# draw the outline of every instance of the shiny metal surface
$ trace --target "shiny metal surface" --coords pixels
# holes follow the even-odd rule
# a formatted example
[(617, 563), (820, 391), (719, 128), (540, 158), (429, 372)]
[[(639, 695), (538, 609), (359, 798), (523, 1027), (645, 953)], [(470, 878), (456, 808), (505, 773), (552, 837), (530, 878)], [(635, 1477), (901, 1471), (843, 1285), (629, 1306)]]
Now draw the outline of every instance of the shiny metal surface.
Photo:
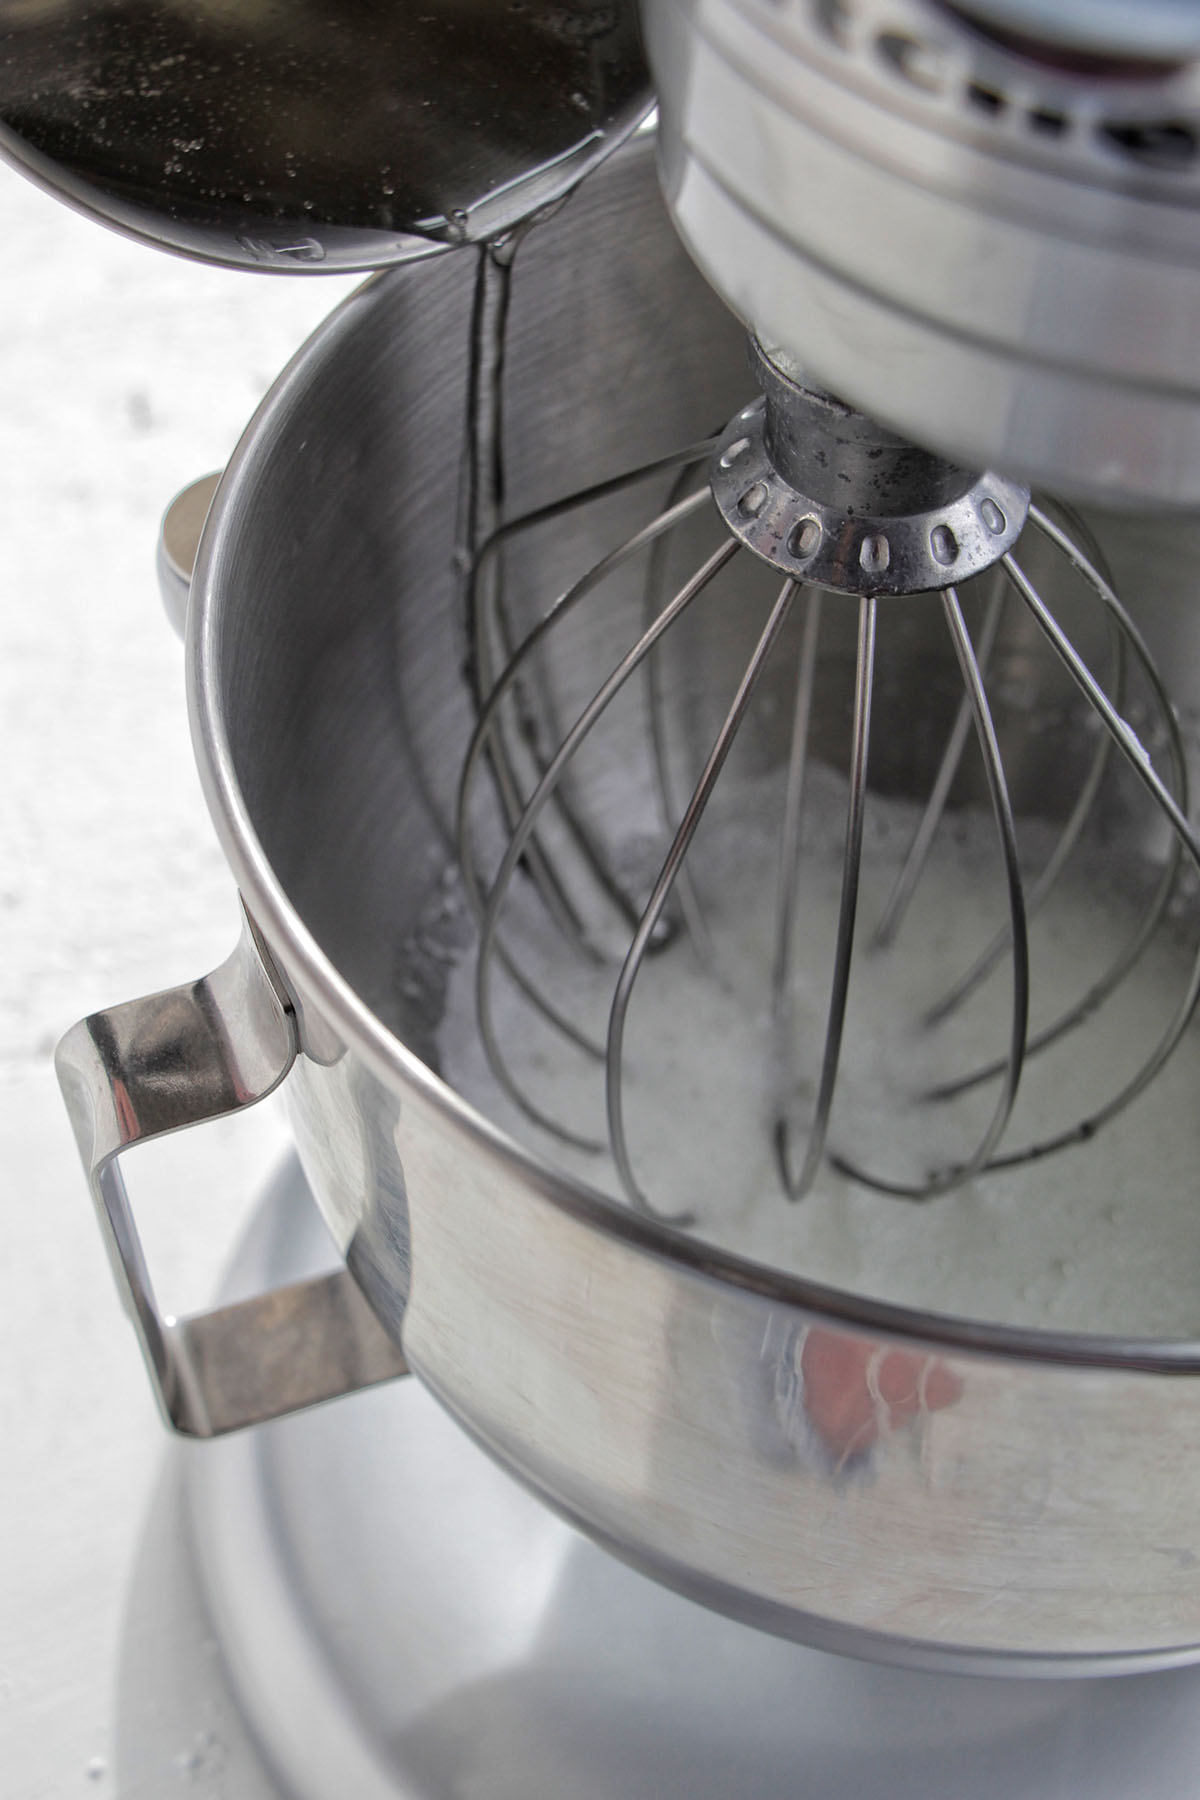
[[(730, 530), (755, 553), (794, 578), (837, 592), (885, 597), (934, 591), (987, 570), (1020, 535), (1028, 507), (1028, 490), (991, 472), (975, 477), (961, 470), (957, 493), (916, 499), (906, 507), (880, 505), (885, 496), (867, 494), (863, 504), (847, 505), (832, 484), (849, 479), (845, 470), (831, 472), (827, 485), (788, 479), (771, 445), (767, 416), (761, 400), (731, 420), (715, 453), (712, 470), (712, 495)], [(819, 431), (811, 431), (816, 456), (829, 460)], [(849, 411), (833, 401), (829, 410)]]
[(432, 0), (421, 9), (312, 0), (279, 8), (170, 0), (42, 0), (38, 5), (7, 8), (0, 22), (0, 153), (69, 204), (137, 238), (209, 262), (302, 274), (376, 268), (497, 235), (560, 198), (635, 125), (650, 103), (632, 0), (528, 0)]
[[(808, 0), (643, 0), (642, 17), (659, 100), (663, 179), (673, 219), (705, 275), (766, 342), (790, 348), (816, 382), (915, 440), (969, 465), (1101, 502), (1195, 506), (1200, 499), (1200, 362), (1194, 298), (1200, 267), (1200, 143), (1193, 126), (1200, 66), (1193, 60), (1126, 67), (1052, 56), (974, 29), (934, 0), (851, 0), (827, 7)], [(1129, 28), (1141, 32), (1141, 11), (1127, 9)]]
[(73, 1028), (58, 1046), (57, 1071), (107, 1243), (119, 1290), (137, 1332), (166, 1421), (186, 1436), (211, 1437), (408, 1371), (394, 1342), (386, 1336), (344, 1269), (204, 1314), (177, 1319), (161, 1314), (142, 1251), (117, 1157), (135, 1144), (233, 1112), (266, 1097), (287, 1074), (296, 1051), (288, 1008), (267, 969), (248, 921), (236, 952), (207, 979), (93, 1015)]
[[(284, 376), (227, 470), (200, 551), (191, 624), (190, 683), (198, 760), (226, 853), (294, 1004), (301, 1053), (288, 1085), (303, 1165), (347, 1264), (421, 1379), (479, 1441), (548, 1502), (636, 1565), (707, 1604), (785, 1636), (920, 1664), (1040, 1672), (1107, 1672), (1190, 1660), (1200, 1653), (1200, 1347), (1191, 1342), (1011, 1329), (866, 1301), (723, 1254), (625, 1210), (519, 1149), (438, 1080), (436, 1032), (461, 927), (446, 911), (455, 781), (472, 725), (456, 622), (453, 509), (465, 368), (429, 384), (434, 348), (467, 337), (472, 283), (468, 264), (448, 258), (374, 282), (345, 307)], [(615, 161), (521, 249), (508, 350), (510, 504), (531, 509), (561, 493), (563, 461), (584, 484), (694, 441), (745, 400), (741, 337), (676, 250), (657, 200), (646, 145)], [(1108, 537), (1110, 557), (1146, 592), (1150, 573), (1190, 568), (1189, 539), (1148, 528)], [(600, 554), (612, 520), (590, 517), (546, 552), (549, 579)], [(1154, 627), (1182, 646), (1190, 614), (1165, 601)]]
[[(702, 1610), (622, 1567), (556, 1519), (469, 1444), (417, 1383), (408, 1382), (211, 1446), (179, 1446), (193, 1547), (212, 1629), (244, 1715), (291, 1800), (462, 1800), (726, 1800), (745, 1793), (765, 1800), (924, 1800), (969, 1794), (977, 1800), (1175, 1800), (1192, 1792), (1200, 1746), (1199, 1671), (1179, 1670), (1114, 1682), (995, 1682), (868, 1665), (778, 1641)], [(300, 1279), (323, 1265), (329, 1249), (293, 1167), (273, 1183), (232, 1269), (230, 1296)]]

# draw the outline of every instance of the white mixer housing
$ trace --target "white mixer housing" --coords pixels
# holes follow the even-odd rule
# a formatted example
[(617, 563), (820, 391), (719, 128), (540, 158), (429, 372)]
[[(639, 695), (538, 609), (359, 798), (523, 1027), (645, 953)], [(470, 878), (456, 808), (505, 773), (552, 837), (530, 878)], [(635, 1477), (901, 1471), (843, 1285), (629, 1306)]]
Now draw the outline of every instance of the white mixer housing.
[[(1055, 491), (1135, 506), (1195, 506), (1200, 500), (1200, 70), (1194, 56), (1195, 23), (1170, 4), (1136, 10), (1080, 3), (1065, 9), (1065, 44), (1049, 45), (1030, 28), (1053, 28), (1054, 8), (990, 4), (987, 31), (931, 0), (643, 0), (643, 22), (659, 97), (664, 184), (674, 221), (708, 280), (765, 341), (785, 344), (821, 384), (907, 435), (975, 467), (993, 467)], [(1078, 47), (1089, 21), (1098, 33), (1096, 53)], [(1143, 47), (1136, 59), (1121, 43), (1120, 23)], [(1008, 16), (1022, 35), (998, 31), (996, 17)]]

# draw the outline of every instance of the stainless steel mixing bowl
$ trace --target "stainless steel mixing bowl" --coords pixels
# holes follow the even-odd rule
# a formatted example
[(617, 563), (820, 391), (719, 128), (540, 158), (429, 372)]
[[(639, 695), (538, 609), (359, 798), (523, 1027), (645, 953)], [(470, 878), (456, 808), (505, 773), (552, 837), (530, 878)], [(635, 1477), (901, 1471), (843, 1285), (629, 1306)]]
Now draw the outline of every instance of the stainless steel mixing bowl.
[[(476, 1114), (436, 1074), (436, 1032), (455, 935), (442, 932), (455, 786), (471, 722), (462, 679), (453, 554), (473, 261), (449, 256), (376, 278), (332, 317), (278, 382), (225, 473), (200, 551), (189, 616), (189, 687), (198, 760), (217, 826), (253, 924), (233, 960), (207, 981), (95, 1016), (64, 1040), (59, 1065), (122, 1281), (174, 1423), (205, 1436), (409, 1366), (478, 1441), (555, 1508), (650, 1575), (756, 1625), (817, 1644), (918, 1663), (990, 1670), (1113, 1672), (1200, 1657), (1200, 1345), (1009, 1329), (913, 1312), (832, 1291), (707, 1248), (555, 1173)], [(508, 362), (509, 496), (515, 510), (692, 440), (728, 416), (749, 391), (742, 336), (679, 249), (658, 197), (649, 142), (623, 151), (524, 247), (516, 271)], [(250, 1103), (285, 1076), (303, 1165), (350, 1271), (192, 1321), (158, 1315), (116, 1164), (126, 1144)], [(805, 1415), (817, 1386), (857, 1382), (882, 1428), (841, 1458)], [(550, 581), (593, 560), (614, 538), (604, 507), (575, 515), (569, 536), (531, 547)], [(1130, 527), (1109, 548), (1141, 581), (1191, 565), (1151, 527)]]

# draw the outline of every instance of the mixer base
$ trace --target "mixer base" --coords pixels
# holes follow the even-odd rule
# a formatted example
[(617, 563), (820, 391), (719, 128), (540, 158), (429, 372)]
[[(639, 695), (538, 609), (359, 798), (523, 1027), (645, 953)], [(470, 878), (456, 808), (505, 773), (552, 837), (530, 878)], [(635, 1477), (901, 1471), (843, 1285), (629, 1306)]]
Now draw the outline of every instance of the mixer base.
[[(749, 1792), (758, 1800), (933, 1800), (970, 1793), (973, 1800), (1174, 1800), (1197, 1789), (1200, 1763), (1200, 1670), (1184, 1670), (1101, 1681), (1026, 1681), (935, 1675), (855, 1662), (781, 1642), (709, 1613), (627, 1570), (549, 1513), (481, 1455), (414, 1381), (386, 1386), (240, 1436), (183, 1449), (189, 1516), (204, 1593), (239, 1703), (283, 1790), (301, 1800), (451, 1800), (725, 1800)], [(331, 1252), (296, 1165), (289, 1163), (273, 1184), (229, 1277), (230, 1297), (319, 1268)]]

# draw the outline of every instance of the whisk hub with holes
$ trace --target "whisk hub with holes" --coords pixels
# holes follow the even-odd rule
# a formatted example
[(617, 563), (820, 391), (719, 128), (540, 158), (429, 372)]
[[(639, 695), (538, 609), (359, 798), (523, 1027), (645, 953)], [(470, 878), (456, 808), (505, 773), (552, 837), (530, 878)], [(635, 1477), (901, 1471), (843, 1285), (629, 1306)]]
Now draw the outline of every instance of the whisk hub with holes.
[(1014, 545), (1025, 523), (1029, 490), (990, 471), (979, 475), (915, 446), (801, 379), (778, 354), (772, 359), (755, 340), (751, 347), (751, 363), (764, 392), (733, 419), (717, 443), (709, 473), (713, 499), (731, 533), (757, 555), (794, 579), (828, 590), (852, 595), (899, 596), (937, 590), (981, 574)]

